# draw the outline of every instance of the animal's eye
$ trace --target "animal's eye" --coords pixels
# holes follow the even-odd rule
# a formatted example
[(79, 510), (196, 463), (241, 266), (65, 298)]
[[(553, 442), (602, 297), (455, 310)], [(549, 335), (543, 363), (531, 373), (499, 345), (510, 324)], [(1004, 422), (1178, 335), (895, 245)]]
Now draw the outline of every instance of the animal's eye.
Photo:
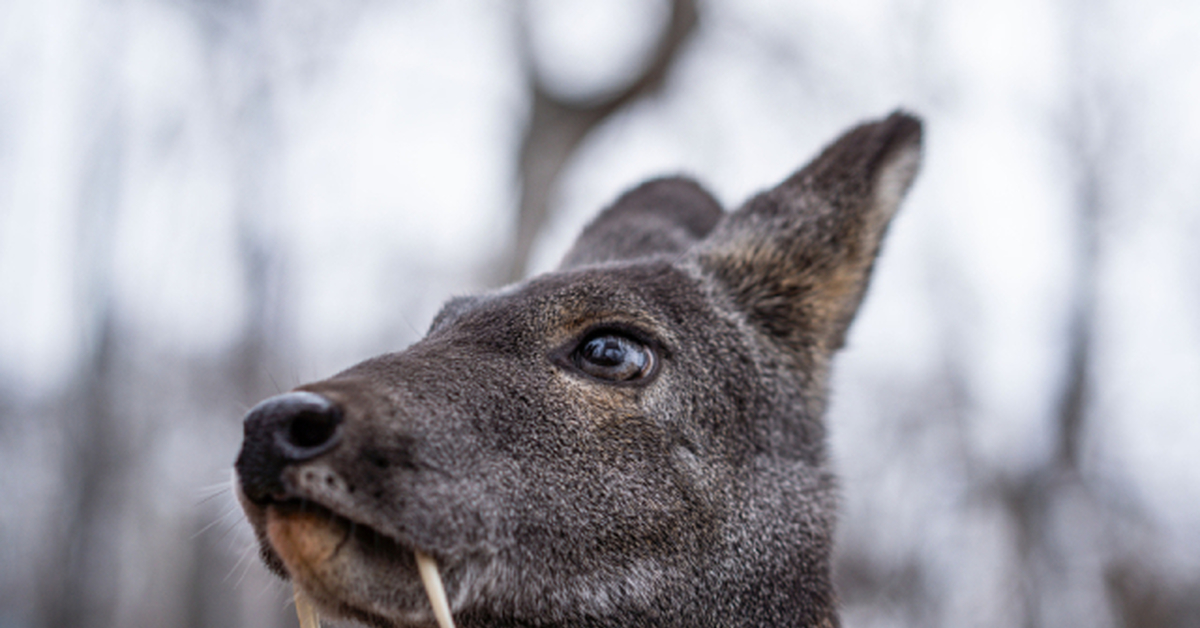
[(649, 348), (641, 343), (624, 335), (608, 332), (594, 335), (587, 339), (576, 348), (571, 357), (576, 367), (592, 376), (613, 381), (627, 381), (643, 377), (650, 373), (654, 362), (653, 354)]

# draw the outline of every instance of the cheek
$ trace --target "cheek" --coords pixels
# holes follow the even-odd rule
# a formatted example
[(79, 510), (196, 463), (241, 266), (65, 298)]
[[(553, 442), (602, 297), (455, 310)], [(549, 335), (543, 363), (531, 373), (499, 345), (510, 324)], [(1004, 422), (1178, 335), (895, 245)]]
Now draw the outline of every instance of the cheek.
[(583, 426), (590, 429), (600, 429), (613, 422), (644, 414), (641, 396), (644, 391), (635, 387), (607, 385), (574, 377), (564, 376), (559, 387), (562, 398), (569, 400), (567, 407), (571, 409)]

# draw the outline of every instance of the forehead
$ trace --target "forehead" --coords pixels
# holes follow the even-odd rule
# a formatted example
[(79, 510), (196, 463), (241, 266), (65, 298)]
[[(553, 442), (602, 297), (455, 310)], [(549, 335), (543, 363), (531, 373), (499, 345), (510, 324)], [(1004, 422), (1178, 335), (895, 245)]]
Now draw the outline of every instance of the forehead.
[(488, 335), (496, 333), (517, 334), (537, 333), (550, 339), (571, 335), (599, 324), (626, 324), (641, 327), (648, 331), (668, 336), (671, 323), (702, 306), (699, 290), (694, 279), (667, 261), (657, 261), (589, 267), (545, 274), (518, 285), (478, 296), (458, 298), (448, 302), (436, 319), (431, 333), (450, 327)]

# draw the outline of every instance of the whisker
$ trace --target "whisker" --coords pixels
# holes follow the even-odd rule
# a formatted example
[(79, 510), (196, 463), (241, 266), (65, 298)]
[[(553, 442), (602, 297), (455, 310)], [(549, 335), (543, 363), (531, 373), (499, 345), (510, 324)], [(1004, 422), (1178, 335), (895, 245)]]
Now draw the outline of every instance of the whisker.
[(215, 517), (212, 521), (190, 536), (189, 540), (194, 540), (218, 524), (221, 523), (227, 519), (229, 515), (233, 513), (236, 506), (226, 507), (224, 512)]
[(223, 490), (215, 492), (207, 496), (201, 498), (195, 502), (194, 506), (200, 506), (205, 504), (217, 498), (231, 493)]
[[(240, 588), (247, 575), (254, 564), (253, 559), (244, 561), (244, 564), (242, 568), (242, 572), (235, 583), (233, 584), (234, 588)], [(248, 557), (251, 554), (247, 554)]]
[[(250, 563), (246, 561), (248, 557), (255, 552), (256, 548), (252, 546), (247, 546), (241, 553), (238, 559), (230, 570), (222, 580), (222, 583), (228, 582), (229, 578), (244, 564), (248, 567)], [(241, 582), (245, 575), (244, 571), (242, 576), (237, 579), (237, 585)]]

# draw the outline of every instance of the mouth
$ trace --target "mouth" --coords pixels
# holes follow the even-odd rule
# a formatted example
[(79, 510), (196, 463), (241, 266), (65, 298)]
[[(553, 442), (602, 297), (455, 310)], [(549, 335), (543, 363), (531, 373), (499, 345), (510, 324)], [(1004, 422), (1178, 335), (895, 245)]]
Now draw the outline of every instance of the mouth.
[(309, 499), (302, 498), (270, 499), (252, 503), (242, 496), (245, 509), (258, 537), (263, 561), (278, 575), (290, 580), (312, 600), (323, 617), (353, 619), (371, 626), (401, 626), (432, 620), (416, 561), (417, 549)]
[(321, 565), (337, 559), (340, 553), (352, 544), (371, 548), (372, 552), (398, 562), (405, 558), (411, 563), (414, 549), (367, 525), (353, 520), (309, 499), (293, 498), (282, 500), (271, 500), (261, 506), (265, 512), (265, 531), (270, 547), (287, 569), (287, 575), (295, 578), (297, 571), (318, 571)]

